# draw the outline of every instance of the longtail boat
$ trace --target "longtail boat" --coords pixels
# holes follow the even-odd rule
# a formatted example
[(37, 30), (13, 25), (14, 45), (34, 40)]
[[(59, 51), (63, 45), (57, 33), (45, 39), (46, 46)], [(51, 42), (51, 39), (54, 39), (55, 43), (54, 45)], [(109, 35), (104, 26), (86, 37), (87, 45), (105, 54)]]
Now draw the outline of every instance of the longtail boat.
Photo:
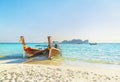
[(46, 55), (49, 59), (53, 58), (54, 56), (61, 55), (60, 49), (58, 48), (57, 48), (56, 44), (55, 47), (52, 47), (52, 41), (51, 36), (48, 36), (48, 48), (46, 48), (42, 50), (32, 48), (27, 46), (25, 42), (24, 36), (22, 36), (21, 35), (20, 40), (23, 46), (23, 49), (28, 57), (29, 58), (38, 56), (42, 55)]
[(97, 43), (88, 43), (91, 45), (97, 45)]

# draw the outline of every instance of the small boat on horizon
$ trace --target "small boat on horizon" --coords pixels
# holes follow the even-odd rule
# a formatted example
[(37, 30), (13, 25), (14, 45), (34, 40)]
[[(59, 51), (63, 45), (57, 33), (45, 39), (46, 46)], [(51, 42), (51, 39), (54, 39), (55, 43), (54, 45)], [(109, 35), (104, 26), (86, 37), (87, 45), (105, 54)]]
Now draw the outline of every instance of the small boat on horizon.
[(97, 45), (97, 43), (88, 43), (91, 45)]
[(51, 36), (48, 36), (48, 47), (42, 50), (32, 48), (27, 46), (24, 39), (24, 36), (22, 36), (21, 35), (20, 40), (23, 46), (23, 49), (28, 57), (29, 58), (43, 55), (48, 57), (48, 59), (50, 59), (54, 57), (54, 56), (61, 55), (61, 54), (59, 47), (58, 49), (56, 45), (58, 44), (55, 44), (54, 48), (52, 45), (52, 43)]

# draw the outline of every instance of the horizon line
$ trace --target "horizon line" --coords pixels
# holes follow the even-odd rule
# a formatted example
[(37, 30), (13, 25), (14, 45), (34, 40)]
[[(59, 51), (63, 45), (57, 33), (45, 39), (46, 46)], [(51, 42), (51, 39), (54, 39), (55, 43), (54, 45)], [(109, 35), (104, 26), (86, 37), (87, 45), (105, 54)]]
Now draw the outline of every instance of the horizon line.
[[(120, 42), (90, 42), (87, 44), (92, 43), (99, 43), (97, 44), (106, 43), (106, 44), (108, 43), (111, 44), (109, 43), (113, 44), (111, 43), (115, 44), (113, 43), (118, 44), (116, 43), (120, 44)], [(19, 42), (0, 42), (0, 44), (22, 44)], [(34, 44), (39, 43), (45, 43), (46, 44), (48, 42), (26, 42), (26, 44), (32, 43), (36, 43)], [(59, 42), (59, 43), (64, 44), (76, 44), (74, 43), (63, 43)], [(86, 43), (81, 43), (84, 44)]]

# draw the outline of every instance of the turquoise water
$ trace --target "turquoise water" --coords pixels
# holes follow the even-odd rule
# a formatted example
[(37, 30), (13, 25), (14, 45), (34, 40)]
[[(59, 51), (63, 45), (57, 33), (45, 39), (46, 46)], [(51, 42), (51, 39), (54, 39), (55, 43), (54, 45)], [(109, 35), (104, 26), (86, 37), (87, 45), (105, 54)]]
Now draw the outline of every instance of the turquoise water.
[[(68, 61), (86, 62), (93, 63), (99, 63), (114, 64), (120, 64), (120, 44), (116, 44), (118, 43), (114, 44), (99, 44), (95, 45), (83, 44), (59, 44), (60, 50), (61, 48), (63, 60)], [(21, 62), (27, 59), (28, 58), (24, 58), (23, 60), (23, 55), (24, 53), (22, 47), (22, 45), (21, 44), (9, 43), (10, 44), (6, 43), (1, 43), (0, 46), (0, 61), (7, 59), (21, 59), (17, 62)], [(43, 49), (48, 45), (46, 44), (40, 44), (36, 43), (36, 44), (31, 43), (30, 45), (30, 43), (28, 44), (27, 45), (33, 48), (38, 48)], [(35, 45), (40, 45), (40, 47), (39, 47)]]
[(95, 45), (83, 44), (62, 44), (61, 46), (63, 57), (69, 59), (67, 60), (71, 60), (75, 61), (74, 60), (87, 62), (96, 63), (100, 63), (115, 64), (120, 64), (120, 44), (99, 44)]

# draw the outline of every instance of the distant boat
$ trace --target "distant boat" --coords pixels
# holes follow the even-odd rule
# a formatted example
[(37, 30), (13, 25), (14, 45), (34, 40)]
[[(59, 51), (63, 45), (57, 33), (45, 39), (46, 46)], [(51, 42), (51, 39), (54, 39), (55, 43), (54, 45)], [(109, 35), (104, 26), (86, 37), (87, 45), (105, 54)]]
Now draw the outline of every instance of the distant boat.
[(88, 43), (91, 45), (97, 45), (97, 43)]
[[(22, 36), (21, 35), (20, 40), (23, 46), (23, 48), (28, 57), (29, 58), (38, 56), (42, 55), (46, 56), (50, 59), (57, 55), (61, 55), (60, 49), (59, 49), (56, 47), (52, 47), (52, 43), (51, 36), (48, 36), (48, 47), (42, 50), (30, 48), (31, 47), (27, 47), (24, 39), (24, 36)], [(38, 45), (37, 44), (37, 46), (38, 46)]]

